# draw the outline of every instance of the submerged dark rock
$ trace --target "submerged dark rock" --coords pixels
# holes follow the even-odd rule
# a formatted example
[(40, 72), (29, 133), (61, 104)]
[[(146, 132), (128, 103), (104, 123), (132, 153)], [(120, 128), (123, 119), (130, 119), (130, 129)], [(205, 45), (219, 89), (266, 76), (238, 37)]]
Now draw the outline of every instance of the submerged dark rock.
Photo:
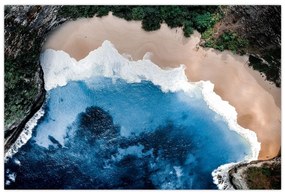
[(78, 126), (79, 130), (76, 131), (76, 137), (78, 137), (82, 139), (89, 141), (87, 142), (93, 145), (96, 141), (97, 140), (102, 138), (105, 140), (110, 140), (115, 138), (119, 136), (120, 135), (120, 131), (119, 127), (114, 125), (112, 117), (105, 111), (102, 109), (98, 107), (92, 106), (93, 107), (88, 107), (84, 113), (79, 114), (78, 119)]

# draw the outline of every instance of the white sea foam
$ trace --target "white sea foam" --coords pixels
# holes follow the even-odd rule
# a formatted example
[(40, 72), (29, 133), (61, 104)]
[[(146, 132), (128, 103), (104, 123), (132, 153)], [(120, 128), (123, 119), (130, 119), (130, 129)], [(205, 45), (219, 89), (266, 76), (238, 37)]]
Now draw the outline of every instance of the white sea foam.
[[(167, 92), (172, 92), (183, 91), (189, 94), (192, 94), (196, 92), (201, 93), (209, 107), (223, 117), (229, 126), (229, 129), (235, 131), (243, 137), (251, 146), (251, 153), (244, 158), (243, 162), (257, 159), (260, 148), (260, 144), (255, 133), (238, 125), (237, 120), (237, 113), (234, 107), (230, 105), (227, 101), (223, 101), (213, 90), (215, 86), (209, 81), (202, 81), (194, 83), (189, 82), (185, 74), (185, 66), (181, 65), (177, 68), (168, 69), (166, 70), (162, 69), (150, 61), (148, 53), (143, 60), (131, 61), (119, 54), (112, 44), (108, 41), (104, 41), (101, 47), (89, 53), (90, 54), (79, 62), (72, 58), (66, 53), (62, 51), (57, 51), (49, 49), (42, 53), (41, 58), (41, 63), (44, 73), (45, 89), (50, 90), (59, 86), (64, 86), (70, 81), (85, 80), (91, 78), (91, 77), (102, 76), (114, 79), (120, 78), (123, 79), (129, 83), (136, 83), (145, 80), (150, 81), (154, 84), (160, 86), (162, 91)], [(233, 189), (228, 180), (227, 172), (234, 164), (230, 164), (223, 165), (213, 171), (214, 184), (217, 184), (219, 189)], [(28, 134), (26, 135), (22, 135), (24, 140), (18, 139), (15, 148), (9, 150), (6, 155), (11, 155), (17, 151), (19, 146), (24, 144), (31, 135), (31, 130), (24, 130), (22, 134)], [(35, 119), (32, 121), (27, 126), (31, 126)], [(42, 108), (39, 112), (39, 114), (43, 114)], [(37, 123), (35, 122), (32, 128)], [(30, 129), (32, 127), (26, 127)]]
[(17, 159), (15, 157), (14, 162), (15, 164), (19, 166), (21, 166), (21, 162)]
[(152, 81), (155, 85), (159, 85), (164, 92), (170, 91), (174, 92), (180, 90), (188, 91), (190, 89), (194, 87), (194, 85), (189, 84), (184, 70), (186, 66), (182, 65), (178, 68), (163, 70), (148, 59), (135, 61), (131, 61), (122, 56), (118, 52), (109, 41), (104, 41), (101, 47), (89, 53), (89, 55), (83, 59), (77, 62), (76, 60), (72, 58), (65, 52), (48, 49), (41, 55), (41, 64), (44, 72), (45, 88), (47, 91), (58, 86), (64, 86), (70, 81), (85, 80), (92, 77), (98, 76), (102, 76), (115, 79), (120, 78), (125, 80), (129, 83), (137, 83), (143, 80)]
[(6, 179), (5, 185), (7, 185), (7, 186), (11, 184), (11, 181), (7, 180)]
[(148, 152), (143, 152), (144, 146), (140, 144), (139, 145), (129, 146), (129, 147), (124, 149), (120, 148), (118, 148), (118, 153), (116, 155), (112, 156), (112, 159), (115, 161), (120, 161), (124, 156), (129, 155), (135, 155), (139, 158), (142, 158), (143, 156), (152, 155), (152, 150), (146, 151)]
[(233, 190), (234, 188), (232, 184), (230, 183), (229, 178), (229, 170), (233, 168), (234, 166), (238, 164), (239, 163), (229, 163), (220, 166), (212, 172), (213, 179), (215, 184), (217, 185), (219, 189), (224, 190)]
[(13, 182), (15, 182), (17, 175), (14, 171), (13, 173), (10, 169), (7, 169), (6, 172), (7, 176), (7, 180), (5, 181), (5, 185), (9, 185)]
[[(44, 111), (42, 106), (26, 124), (23, 130), (15, 142), (5, 154), (4, 158), (5, 160), (5, 162), (10, 158), (16, 153), (18, 152), (19, 148), (20, 148), (31, 138), (33, 129), (37, 124), (38, 120), (44, 115)], [(16, 160), (15, 162), (19, 164), (20, 166), (20, 161)]]

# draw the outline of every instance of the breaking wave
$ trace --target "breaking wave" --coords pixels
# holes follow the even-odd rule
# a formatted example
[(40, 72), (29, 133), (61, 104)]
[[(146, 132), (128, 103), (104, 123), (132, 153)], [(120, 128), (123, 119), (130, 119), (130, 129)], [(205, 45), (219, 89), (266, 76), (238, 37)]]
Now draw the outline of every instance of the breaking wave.
[(44, 111), (42, 106), (34, 115), (25, 125), (21, 133), (15, 142), (5, 154), (4, 159), (6, 163), (9, 158), (12, 158), (13, 155), (18, 152), (18, 151), (23, 145), (27, 143), (28, 140), (32, 137), (32, 133), (39, 120), (44, 114)]

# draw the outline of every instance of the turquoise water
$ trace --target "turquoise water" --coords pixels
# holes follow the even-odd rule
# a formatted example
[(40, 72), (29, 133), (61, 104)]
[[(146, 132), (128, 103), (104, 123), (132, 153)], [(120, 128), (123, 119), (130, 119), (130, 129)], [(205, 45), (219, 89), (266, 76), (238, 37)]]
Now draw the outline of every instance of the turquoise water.
[(250, 146), (242, 137), (235, 132), (228, 129), (227, 123), (216, 113), (210, 109), (198, 91), (193, 95), (183, 92), (162, 92), (160, 88), (149, 81), (143, 81), (139, 83), (128, 83), (123, 80), (99, 77), (82, 81), (70, 81), (67, 85), (49, 90), (44, 115), (34, 130), (32, 138), (5, 164), (5, 185), (7, 189), (26, 188), (91, 189), (216, 189), (212, 179), (211, 172), (222, 164), (241, 161), (245, 156), (250, 155)]

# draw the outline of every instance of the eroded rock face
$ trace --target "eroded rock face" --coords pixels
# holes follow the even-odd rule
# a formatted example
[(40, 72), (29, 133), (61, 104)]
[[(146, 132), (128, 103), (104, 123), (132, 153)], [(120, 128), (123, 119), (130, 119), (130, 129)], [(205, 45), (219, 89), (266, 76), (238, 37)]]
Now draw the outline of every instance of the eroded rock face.
[(281, 157), (277, 157), (270, 160), (262, 161), (253, 161), (249, 163), (237, 165), (229, 171), (229, 175), (231, 183), (235, 189), (244, 189), (242, 190), (249, 189), (281, 189)]
[(240, 32), (243, 33), (252, 43), (254, 40), (255, 44), (251, 46), (255, 48), (262, 54), (268, 49), (274, 48), (280, 45), (281, 41), (281, 6), (230, 6), (230, 12), (234, 17), (234, 22), (241, 25)]
[(247, 49), (247, 53), (250, 54), (250, 59), (249, 57), (250, 64), (254, 69), (264, 73), (267, 77), (267, 80), (274, 82), (277, 87), (280, 87), (281, 83), (281, 6), (229, 6), (224, 9), (226, 13), (224, 18), (223, 18), (219, 27), (218, 32), (220, 34), (224, 31), (233, 31), (237, 33), (241, 36), (249, 40), (249, 45)]
[(5, 111), (5, 152), (17, 138), (25, 124), (41, 106), (45, 98), (45, 94), (42, 69), (39, 64), (39, 57), (43, 43), (49, 31), (65, 21), (65, 18), (57, 18), (57, 12), (60, 8), (60, 6), (5, 6), (5, 26), (4, 30), (5, 40)]
[(57, 13), (61, 6), (32, 6), (26, 5), (24, 6), (5, 6), (5, 26), (4, 30), (5, 34), (5, 55), (8, 57), (16, 57), (21, 54), (28, 51), (35, 44), (39, 45), (43, 45), (44, 41), (40, 42), (34, 42), (38, 38), (44, 40), (47, 33), (59, 24), (65, 21), (65, 18), (57, 18)]

